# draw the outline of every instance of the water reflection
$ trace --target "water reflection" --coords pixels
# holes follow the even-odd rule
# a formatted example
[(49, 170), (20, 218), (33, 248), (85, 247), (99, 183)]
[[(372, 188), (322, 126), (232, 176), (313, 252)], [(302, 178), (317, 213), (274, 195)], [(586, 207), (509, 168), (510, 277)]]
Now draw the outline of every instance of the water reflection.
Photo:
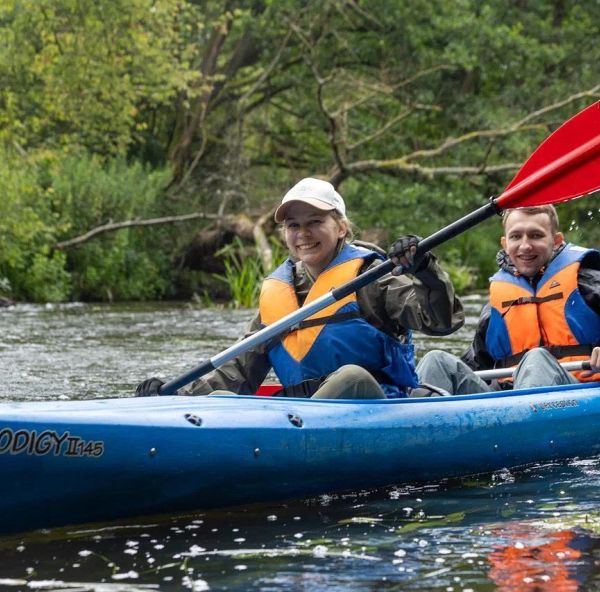
[[(385, 490), (321, 497), (292, 503), (249, 507), (51, 530), (0, 541), (0, 571), (3, 589), (26, 589), (24, 582), (36, 589), (121, 590), (348, 590), (491, 590), (518, 591), (527, 590), (589, 590), (597, 569), (594, 564), (599, 520), (589, 508), (598, 508), (598, 489), (586, 479), (587, 470), (598, 471), (597, 459), (584, 465), (562, 464), (527, 470), (509, 477), (504, 473), (485, 480), (445, 483), (416, 487), (393, 487)], [(51, 579), (54, 587), (43, 587)]]
[(537, 529), (526, 523), (516, 523), (500, 529), (493, 535), (502, 541), (487, 557), (491, 567), (489, 574), (491, 580), (498, 586), (497, 590), (503, 592), (518, 590), (525, 592), (574, 592), (578, 590), (583, 578), (578, 574), (582, 552), (576, 548), (578, 544), (576, 532), (568, 530), (548, 533), (544, 537)]

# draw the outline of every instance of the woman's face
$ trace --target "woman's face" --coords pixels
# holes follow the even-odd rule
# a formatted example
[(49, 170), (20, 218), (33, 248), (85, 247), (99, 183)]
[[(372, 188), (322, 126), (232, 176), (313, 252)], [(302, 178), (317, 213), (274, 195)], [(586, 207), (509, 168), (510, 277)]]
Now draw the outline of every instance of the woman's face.
[(311, 274), (315, 277), (321, 273), (334, 257), (338, 241), (346, 235), (347, 227), (344, 222), (334, 217), (331, 212), (320, 210), (302, 202), (295, 202), (287, 208), (286, 216), (283, 222), (285, 241), (292, 257), (303, 262)]

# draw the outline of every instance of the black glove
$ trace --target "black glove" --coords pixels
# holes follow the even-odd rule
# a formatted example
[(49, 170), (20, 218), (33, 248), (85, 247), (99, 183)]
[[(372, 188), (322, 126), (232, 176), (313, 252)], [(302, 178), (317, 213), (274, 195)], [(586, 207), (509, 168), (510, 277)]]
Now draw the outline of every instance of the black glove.
[(141, 397), (156, 396), (160, 394), (159, 391), (160, 387), (165, 383), (161, 380), (155, 377), (153, 377), (140, 383), (137, 387), (135, 393), (135, 397)]
[(416, 235), (404, 235), (397, 239), (390, 248), (388, 255), (393, 262), (397, 265), (392, 272), (393, 275), (400, 275), (405, 272), (414, 273), (424, 270), (427, 266), (429, 262), (430, 256), (429, 252), (422, 253), (418, 251), (418, 243), (423, 239)]

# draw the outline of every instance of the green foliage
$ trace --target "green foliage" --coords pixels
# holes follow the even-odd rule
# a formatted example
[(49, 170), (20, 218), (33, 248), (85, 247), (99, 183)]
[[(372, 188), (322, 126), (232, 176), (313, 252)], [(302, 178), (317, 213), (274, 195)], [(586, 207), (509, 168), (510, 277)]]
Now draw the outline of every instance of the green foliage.
[(0, 181), (4, 189), (4, 199), (0, 201), (0, 274), (11, 287), (15, 298), (37, 301), (60, 301), (68, 299), (145, 299), (159, 297), (165, 293), (170, 282), (171, 262), (164, 249), (152, 248), (169, 238), (164, 232), (146, 233), (133, 229), (107, 235), (66, 252), (55, 251), (55, 245), (63, 238), (77, 236), (114, 218), (123, 220), (146, 216), (154, 210), (169, 175), (165, 170), (150, 171), (138, 163), (129, 165), (121, 158), (104, 165), (98, 158), (85, 155), (59, 158), (43, 152), (27, 160), (7, 150), (0, 159)]
[[(4, 151), (0, 150), (0, 184), (4, 196), (0, 200), (0, 276), (3, 280), (5, 287), (10, 287), (12, 295), (17, 298), (27, 298), (35, 300), (62, 300), (70, 295), (65, 286), (65, 278), (60, 272), (61, 258), (54, 258), (48, 246), (54, 242), (55, 230), (53, 226), (53, 217), (48, 193), (38, 184), (38, 166), (34, 159), (19, 158), (9, 151)], [(33, 286), (34, 281), (45, 281), (49, 279), (58, 281), (56, 287), (41, 285), (35, 288), (35, 293), (29, 293), (29, 288)]]
[(176, 93), (188, 88), (198, 77), (188, 62), (194, 44), (181, 48), (178, 28), (189, 26), (191, 5), (184, 1), (158, 0), (150, 4), (143, 0), (99, 0), (92, 2), (45, 0), (5, 0), (0, 8), (0, 31), (3, 47), (0, 53), (0, 101), (4, 106), (0, 119), (1, 138), (15, 145), (26, 147), (48, 146), (57, 149), (84, 146), (94, 152), (107, 155), (122, 153), (149, 125), (144, 120), (144, 112), (150, 112), (174, 99)]
[(497, 270), (496, 255), (500, 247), (500, 238), (502, 231), (499, 217), (485, 222), (450, 241), (437, 250), (443, 266), (449, 273), (459, 293), (465, 294), (474, 289), (478, 290), (487, 289), (489, 277)]
[[(164, 186), (170, 177), (167, 170), (151, 170), (138, 163), (129, 164), (123, 159), (115, 159), (104, 165), (98, 158), (83, 155), (79, 157), (67, 157), (51, 169), (49, 182), (55, 210), (60, 213), (61, 237), (80, 235), (90, 229), (115, 220), (132, 220), (138, 217), (149, 217), (157, 210)], [(84, 243), (79, 248), (67, 250), (67, 268), (71, 270), (73, 294), (75, 298), (87, 300), (140, 300), (157, 298), (166, 294), (171, 278), (171, 262), (164, 249), (153, 248), (169, 239), (168, 231), (148, 231), (133, 228), (101, 236), (102, 238)]]
[(34, 253), (31, 264), (23, 280), (22, 288), (30, 299), (37, 302), (59, 302), (67, 300), (71, 293), (70, 279), (70, 275), (65, 268), (66, 255), (56, 252), (47, 257), (39, 253)]
[(231, 295), (230, 306), (234, 308), (251, 308), (257, 305), (263, 278), (283, 262), (286, 256), (279, 242), (274, 239), (270, 242), (273, 250), (273, 264), (267, 269), (259, 256), (255, 252), (249, 254), (249, 250), (237, 236), (233, 242), (220, 250), (217, 254), (224, 257), (225, 275), (214, 274), (216, 278), (228, 285)]
[(583, 199), (570, 202), (561, 206), (557, 209), (559, 216), (560, 226), (567, 240), (574, 243), (598, 248), (600, 244), (600, 205), (599, 200), (600, 194), (596, 193)]
[(449, 275), (457, 294), (461, 295), (466, 294), (475, 287), (477, 277), (476, 274), (476, 270), (461, 264), (451, 263), (443, 263), (443, 266)]
[(256, 305), (263, 276), (263, 267), (259, 258), (252, 256), (247, 256), (243, 245), (239, 239), (220, 250), (217, 254), (224, 256), (225, 274), (215, 276), (228, 285), (231, 293), (230, 305), (235, 308), (248, 308)]
[[(386, 247), (396, 238), (404, 234), (415, 234), (422, 237), (428, 236), (486, 203), (486, 199), (474, 188), (461, 179), (452, 179), (432, 185), (420, 182), (406, 183), (393, 178), (377, 176), (362, 184), (354, 180), (346, 184), (346, 198), (350, 212), (358, 212), (352, 217), (360, 229), (378, 229), (383, 230), (387, 244), (380, 245)], [(486, 288), (488, 276), (493, 273), (501, 232), (501, 225), (498, 218), (485, 222), (441, 246), (435, 251), (452, 278), (460, 294), (475, 288)]]
[(135, 241), (125, 233), (120, 233), (119, 237), (111, 241), (103, 241), (95, 245), (84, 248), (78, 258), (76, 270), (78, 270), (73, 279), (73, 289), (77, 299), (88, 300), (140, 300), (157, 299), (165, 295), (170, 277), (168, 261), (155, 260), (150, 252), (145, 252), (136, 247)]
[(9, 280), (5, 277), (0, 277), (0, 297), (8, 297), (12, 295), (12, 288)]
[[(245, 212), (256, 218), (265, 213), (296, 180), (307, 175), (334, 176), (358, 227), (388, 241), (406, 232), (427, 236), (501, 193), (518, 166), (550, 131), (599, 95), (600, 31), (597, 0), (516, 2), (463, 0), (366, 1), (310, 0), (247, 1), (137, 0), (5, 0), (0, 6), (0, 270), (4, 291), (22, 299), (139, 299), (171, 297), (183, 286), (201, 285), (191, 271), (177, 268), (198, 227), (191, 224), (127, 229), (104, 234), (62, 252), (56, 244), (111, 222), (198, 212), (210, 214)], [(484, 287), (493, 268), (501, 227), (495, 219), (437, 249), (461, 289)], [(558, 207), (568, 239), (588, 245), (600, 245), (596, 195)], [(232, 300), (249, 305), (255, 301), (258, 279), (265, 271), (233, 248), (225, 255)]]

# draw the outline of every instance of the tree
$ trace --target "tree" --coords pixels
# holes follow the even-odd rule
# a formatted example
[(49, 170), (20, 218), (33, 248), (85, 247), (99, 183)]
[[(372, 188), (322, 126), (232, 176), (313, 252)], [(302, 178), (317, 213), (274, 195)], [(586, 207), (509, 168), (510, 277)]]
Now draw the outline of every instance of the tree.
[(3, 140), (10, 145), (26, 150), (44, 148), (71, 150), (78, 146), (104, 156), (124, 154), (148, 126), (147, 114), (172, 100), (179, 90), (197, 83), (198, 75), (188, 67), (188, 61), (194, 46), (181, 47), (179, 29), (189, 26), (191, 6), (184, 1), (157, 0), (151, 4), (143, 0), (100, 0), (93, 2), (74, 0), (6, 0), (0, 9), (1, 32), (4, 45), (0, 65)]
[[(171, 269), (196, 259), (186, 254), (198, 235), (198, 227), (180, 220), (204, 220), (218, 228), (246, 211), (259, 229), (284, 191), (302, 176), (319, 175), (339, 186), (358, 225), (384, 242), (399, 232), (416, 231), (426, 235), (502, 190), (521, 163), (553, 128), (600, 95), (597, 5), (594, 0), (541, 0), (518, 2), (355, 0), (157, 0), (150, 4), (143, 0), (7, 0), (0, 8), (0, 138), (12, 157), (35, 161), (41, 212), (49, 208), (53, 216), (44, 244), (47, 259), (58, 244), (73, 285), (80, 285), (81, 265), (91, 260), (121, 261), (99, 277), (122, 274), (123, 287), (128, 267), (115, 254), (148, 249), (148, 273), (153, 276), (154, 294), (168, 293), (158, 280), (167, 277), (173, 291), (178, 273)], [(485, 278), (497, 244), (487, 227), (464, 234), (444, 254), (460, 263), (480, 268)], [(120, 179), (140, 179), (122, 169), (143, 162), (165, 182), (163, 192), (154, 185), (147, 200), (129, 186), (116, 203), (103, 188), (106, 183), (97, 166)], [(59, 182), (58, 172), (77, 169), (70, 158), (80, 159), (96, 181), (77, 187)], [(585, 200), (568, 206), (568, 216), (578, 225), (589, 219)], [(55, 190), (50, 205), (46, 202), (49, 189)], [(163, 226), (143, 222), (164, 220)]]

